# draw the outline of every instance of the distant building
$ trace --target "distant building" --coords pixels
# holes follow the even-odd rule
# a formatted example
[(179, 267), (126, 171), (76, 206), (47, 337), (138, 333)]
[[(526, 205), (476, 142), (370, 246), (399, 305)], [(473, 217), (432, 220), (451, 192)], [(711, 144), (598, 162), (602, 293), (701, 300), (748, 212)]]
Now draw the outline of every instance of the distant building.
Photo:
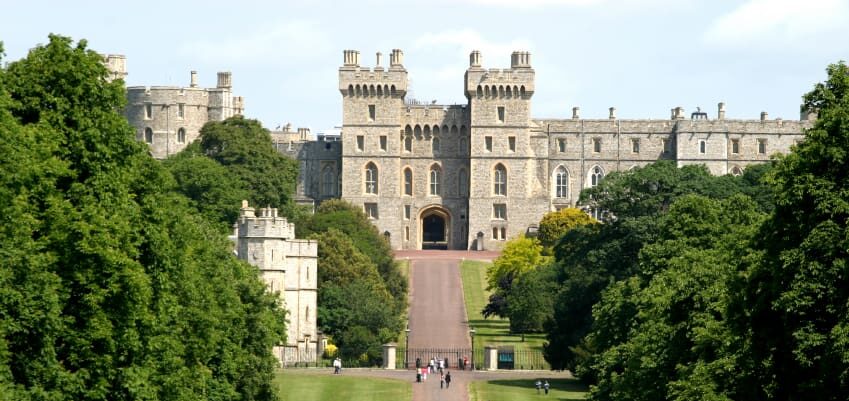
[(483, 68), (480, 51), (472, 51), (462, 87), (468, 103), (460, 105), (443, 105), (407, 100), (408, 80), (401, 50), (391, 52), (388, 68), (381, 65), (382, 55), (378, 53), (375, 68), (360, 67), (359, 51), (345, 50), (343, 64), (339, 69), (339, 91), (342, 96), (342, 142), (308, 142), (293, 145), (283, 153), (298, 158), (301, 168), (297, 190), (299, 204), (315, 204), (329, 198), (343, 198), (362, 208), (381, 233), (388, 238), (393, 249), (445, 248), (450, 249), (500, 249), (506, 240), (533, 230), (546, 212), (575, 205), (581, 190), (598, 184), (609, 173), (644, 166), (659, 160), (676, 160), (678, 165), (703, 164), (715, 175), (740, 174), (748, 165), (768, 161), (771, 154), (788, 152), (793, 144), (801, 140), (816, 114), (803, 112), (801, 121), (770, 119), (765, 111), (757, 120), (727, 120), (725, 104), (720, 102), (714, 120), (700, 110), (687, 118), (682, 107), (673, 108), (669, 120), (621, 120), (612, 106), (606, 119), (581, 119), (579, 107), (573, 108), (571, 118), (541, 119), (531, 118), (531, 100), (535, 91), (535, 75), (528, 52), (513, 52), (509, 69)]

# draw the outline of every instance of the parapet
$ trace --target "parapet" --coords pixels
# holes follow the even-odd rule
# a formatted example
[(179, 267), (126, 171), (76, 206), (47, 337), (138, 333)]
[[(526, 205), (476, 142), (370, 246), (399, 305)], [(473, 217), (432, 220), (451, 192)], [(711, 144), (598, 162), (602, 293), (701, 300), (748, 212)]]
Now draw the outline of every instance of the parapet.
[(238, 238), (267, 238), (282, 239), (286, 240), (295, 238), (295, 232), (294, 225), (289, 223), (285, 217), (278, 217), (278, 208), (261, 208), (257, 211), (248, 205), (248, 201), (244, 200), (241, 206), (239, 219), (237, 223)]

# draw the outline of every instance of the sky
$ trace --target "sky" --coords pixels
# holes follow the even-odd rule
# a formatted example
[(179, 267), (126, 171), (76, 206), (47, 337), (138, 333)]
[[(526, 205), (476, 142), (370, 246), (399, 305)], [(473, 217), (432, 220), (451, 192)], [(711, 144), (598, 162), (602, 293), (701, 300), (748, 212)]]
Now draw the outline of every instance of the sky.
[(4, 41), (6, 63), (25, 57), (28, 49), (45, 42), (50, 32), (88, 41), (91, 50), (127, 56), (127, 85), (189, 85), (190, 70), (197, 70), (200, 86), (215, 87), (217, 71), (232, 71), (234, 94), (245, 97), (245, 115), (272, 129), (286, 123), (319, 131), (341, 124), (341, 96), (338, 90), (338, 73), (345, 49), (359, 50), (361, 67), (374, 67), (376, 52), (383, 52), (386, 67), (391, 49), (401, 48), (411, 83), (408, 97), (445, 104), (465, 103), (463, 79), (471, 50), (480, 50), (484, 68), (508, 68), (513, 50), (529, 51), (537, 79), (531, 114), (535, 118), (570, 118), (572, 106), (580, 106), (582, 118), (608, 118), (608, 107), (616, 107), (618, 118), (669, 119), (671, 108), (681, 106), (688, 113), (700, 107), (714, 117), (718, 102), (726, 102), (727, 118), (756, 119), (766, 110), (771, 118), (798, 119), (801, 96), (826, 78), (827, 65), (849, 58), (849, 0), (492, 0), (226, 1), (80, 1), (4, 0), (0, 17), (0, 41)]

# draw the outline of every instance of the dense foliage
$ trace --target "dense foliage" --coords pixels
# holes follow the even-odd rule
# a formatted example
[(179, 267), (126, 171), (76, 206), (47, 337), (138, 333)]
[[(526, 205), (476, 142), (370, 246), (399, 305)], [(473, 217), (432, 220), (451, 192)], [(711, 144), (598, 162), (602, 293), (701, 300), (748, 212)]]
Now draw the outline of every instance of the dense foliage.
[(279, 208), (282, 214), (295, 221), (301, 216), (292, 199), (299, 168), (296, 161), (281, 154), (274, 149), (270, 134), (258, 121), (235, 116), (223, 121), (208, 122), (200, 131), (201, 137), (178, 154), (166, 160), (165, 165), (177, 181), (180, 192), (192, 200), (192, 205), (205, 216), (219, 223), (220, 230), (227, 231), (238, 216), (240, 201), (244, 199), (255, 205)]
[(48, 44), (32, 49), (27, 57), (0, 70), (0, 361), (0, 398), (7, 400), (266, 400), (275, 398), (270, 382), (275, 361), (268, 350), (285, 336), (284, 315), (252, 267), (233, 258), (228, 242), (192, 210), (186, 198), (174, 192), (174, 180), (147, 152), (121, 114), (125, 101), (122, 81), (110, 82), (100, 55), (86, 48), (86, 42), (52, 35)]
[(329, 200), (322, 203), (313, 215), (302, 220), (298, 225), (299, 236), (308, 236), (317, 240), (319, 244), (318, 267), (318, 323), (322, 330), (331, 337), (349, 364), (357, 360), (365, 364), (376, 364), (381, 356), (381, 345), (396, 339), (403, 321), (402, 316), (406, 311), (407, 285), (394, 261), (389, 245), (361, 210), (343, 200)]
[(819, 111), (819, 118), (790, 155), (776, 157), (772, 165), (750, 166), (742, 177), (711, 177), (704, 168), (689, 166), (680, 169), (668, 162), (609, 176), (597, 187), (583, 192), (581, 201), (605, 212), (605, 224), (580, 226), (567, 231), (555, 245), (556, 297), (552, 318), (548, 322), (547, 357), (553, 366), (574, 369), (582, 379), (591, 383), (591, 400), (844, 400), (849, 390), (849, 164), (849, 67), (842, 63), (828, 67), (828, 80), (804, 96), (806, 109)]

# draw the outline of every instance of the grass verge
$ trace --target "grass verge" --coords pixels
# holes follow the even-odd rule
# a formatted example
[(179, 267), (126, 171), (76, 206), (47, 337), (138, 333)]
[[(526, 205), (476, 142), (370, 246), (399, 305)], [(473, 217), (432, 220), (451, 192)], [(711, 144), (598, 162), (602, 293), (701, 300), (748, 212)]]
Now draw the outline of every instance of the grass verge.
[(515, 401), (538, 400), (582, 400), (586, 398), (587, 388), (575, 379), (548, 379), (551, 388), (548, 396), (541, 390), (539, 395), (535, 387), (535, 379), (520, 379), (518, 380), (500, 380), (472, 382), (469, 386), (470, 401)]
[(475, 349), (479, 350), (488, 345), (502, 346), (507, 345), (513, 346), (516, 351), (524, 351), (528, 350), (541, 351), (545, 338), (545, 334), (526, 334), (524, 343), (521, 335), (509, 333), (509, 320), (495, 317), (484, 319), (481, 312), (488, 301), (490, 294), (486, 289), (486, 271), (491, 262), (473, 261), (466, 260), (461, 263), (460, 269), (468, 321), (470, 326), (476, 330), (475, 341)]
[(335, 401), (339, 400), (354, 401), (406, 401), (412, 399), (412, 390), (411, 383), (397, 380), (365, 377), (359, 377), (329, 374), (327, 370), (321, 372), (313, 371), (284, 370), (277, 372), (274, 383), (281, 401)]

